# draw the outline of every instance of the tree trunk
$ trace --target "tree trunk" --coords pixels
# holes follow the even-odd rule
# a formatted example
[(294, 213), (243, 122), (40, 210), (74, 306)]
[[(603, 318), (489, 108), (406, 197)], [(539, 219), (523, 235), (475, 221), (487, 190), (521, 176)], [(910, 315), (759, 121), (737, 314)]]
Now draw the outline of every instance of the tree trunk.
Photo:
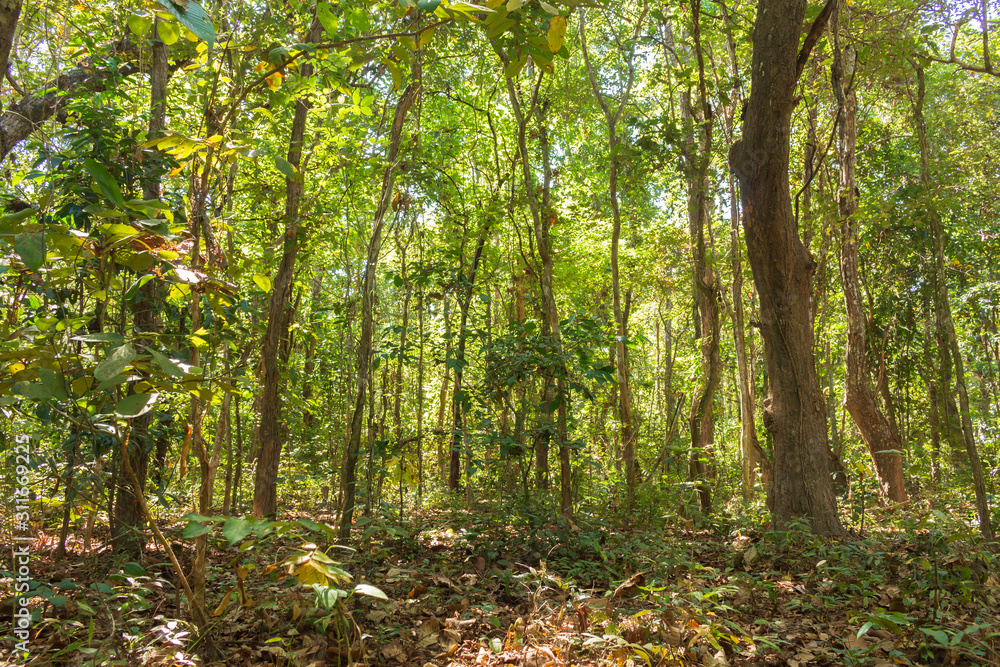
[(714, 440), (714, 397), (721, 380), (722, 365), (720, 351), (720, 317), (719, 306), (720, 288), (708, 256), (712, 244), (709, 215), (709, 193), (710, 181), (708, 173), (713, 143), (712, 128), (712, 112), (707, 100), (704, 65), (700, 34), (700, 0), (691, 0), (692, 20), (692, 35), (698, 69), (699, 109), (695, 109), (687, 96), (682, 99), (682, 112), (690, 122), (701, 126), (697, 156), (694, 149), (694, 127), (690, 128), (687, 156), (689, 230), (691, 235), (694, 273), (695, 299), (700, 327), (700, 385), (692, 403), (690, 419), (691, 443), (690, 478), (698, 483), (701, 508), (704, 513), (711, 512), (711, 488), (707, 479)]
[[(134, 559), (139, 557), (145, 542), (141, 527), (145, 520), (137, 494), (143, 493), (145, 489), (132, 489), (132, 479), (127, 475), (120, 473), (117, 478), (119, 485), (115, 509), (118, 532), (113, 541), (115, 550), (121, 550)], [(167, 85), (169, 77), (168, 60), (168, 47), (157, 38), (152, 40), (150, 63), (150, 117), (147, 137), (154, 138), (161, 134), (165, 126)], [(151, 280), (140, 286), (135, 300), (131, 305), (133, 313), (133, 329), (140, 334), (157, 334), (161, 330), (157, 315), (161, 303), (159, 297), (160, 288), (158, 280)], [(133, 469), (139, 482), (145, 486), (152, 445), (149, 428), (155, 413), (151, 411), (133, 420), (129, 438), (130, 456)], [(159, 200), (161, 184), (157, 178), (149, 178), (143, 184), (143, 197), (148, 200)], [(138, 345), (140, 353), (146, 345)]]
[(344, 495), (338, 534), (341, 544), (348, 542), (355, 508), (356, 482), (356, 466), (359, 453), (362, 428), (371, 362), (375, 277), (381, 246), (381, 239), (384, 219), (392, 199), (403, 127), (407, 113), (419, 94), (421, 78), (418, 58), (414, 58), (413, 71), (413, 80), (402, 93), (396, 105), (389, 140), (385, 169), (371, 236), (368, 246), (362, 294), (362, 329), (357, 351), (358, 355), (358, 387), (351, 422), (351, 436), (345, 453), (342, 480)]
[[(16, 145), (28, 137), (34, 130), (64, 107), (73, 96), (82, 91), (103, 92), (119, 78), (146, 71), (141, 63), (127, 60), (139, 57), (139, 49), (130, 39), (126, 38), (110, 46), (108, 56), (100, 58), (87, 58), (77, 67), (69, 70), (40, 87), (41, 93), (27, 95), (11, 105), (0, 117), (0, 163), (6, 158)], [(97, 65), (111, 59), (120, 63), (113, 68)]]
[[(923, 111), (925, 92), (924, 72), (922, 67), (916, 66), (918, 88), (914, 108), (914, 120), (918, 135), (921, 163), (921, 180), (927, 195), (927, 214), (934, 245), (934, 280), (935, 296), (934, 303), (939, 331), (944, 333), (944, 347), (941, 351), (942, 371), (954, 362), (955, 382), (961, 409), (961, 428), (959, 432), (965, 447), (972, 473), (981, 533), (988, 540), (994, 540), (994, 534), (981, 464), (972, 427), (965, 372), (951, 312), (945, 268), (945, 244), (942, 222), (936, 210), (931, 195), (930, 153)], [(946, 384), (942, 372), (942, 383), (939, 387), (939, 393), (949, 393), (950, 383)]]
[[(636, 437), (634, 429), (633, 404), (627, 357), (628, 325), (627, 316), (622, 310), (619, 265), (619, 245), (621, 233), (621, 214), (618, 194), (619, 140), (617, 125), (624, 109), (629, 102), (635, 75), (634, 61), (631, 55), (626, 55), (627, 75), (625, 87), (613, 112), (601, 90), (588, 54), (586, 35), (586, 9), (580, 8), (580, 31), (582, 51), (592, 89), (604, 115), (608, 133), (609, 157), (608, 188), (613, 220), (611, 252), (612, 303), (617, 332), (615, 350), (615, 365), (622, 439), (622, 459), (625, 469), (626, 495), (626, 509), (630, 510), (634, 505), (637, 480)], [(634, 23), (631, 41), (635, 42), (641, 32), (645, 15), (644, 11)]]
[(9, 58), (18, 21), (22, 6), (22, 0), (0, 0), (0, 89), (2, 89), (4, 76), (8, 73)]
[(313, 395), (313, 389), (316, 349), (319, 336), (318, 325), (318, 313), (322, 291), (323, 274), (317, 274), (312, 278), (311, 295), (310, 327), (306, 335), (304, 370), (302, 388), (302, 397), (304, 405), (303, 414), (303, 424), (306, 430), (307, 436), (311, 438), (315, 424), (315, 416), (312, 409), (311, 402)]
[(734, 144), (729, 154), (732, 167), (740, 183), (748, 255), (760, 300), (761, 328), (770, 383), (770, 396), (765, 408), (765, 423), (774, 439), (774, 475), (773, 528), (784, 529), (794, 517), (807, 517), (816, 533), (843, 535), (831, 481), (823, 398), (815, 376), (811, 304), (813, 261), (798, 235), (789, 190), (790, 122), (794, 104), (793, 97), (798, 74), (797, 54), (806, 5), (805, 0), (761, 0), (758, 5), (753, 40), (751, 93), (745, 111), (742, 139)]
[(463, 381), (467, 335), (467, 322), (478, 268), (490, 229), (488, 221), (480, 233), (468, 276), (461, 281), (465, 288), (465, 294), (459, 297), (460, 317), (460, 325), (455, 360), (455, 377), (452, 398), (453, 419), (452, 438), (450, 450), (448, 488), (453, 491), (459, 490), (460, 466), (460, 457), (464, 441), (464, 427), (463, 422), (464, 412)]
[(904, 502), (909, 499), (904, 483), (902, 463), (902, 444), (899, 434), (879, 408), (870, 384), (866, 347), (866, 316), (864, 312), (860, 285), (857, 222), (854, 216), (858, 206), (858, 191), (855, 183), (857, 102), (854, 80), (856, 54), (852, 46), (845, 50), (840, 47), (839, 23), (840, 7), (832, 14), (831, 29), (835, 43), (832, 81), (839, 108), (839, 211), (841, 222), (840, 266), (847, 324), (845, 407), (855, 422), (874, 462), (881, 495), (894, 502)]
[[(290, 300), (297, 252), (305, 234), (299, 212), (300, 201), (304, 190), (304, 175), (298, 172), (295, 178), (286, 177), (285, 228), (282, 257), (273, 281), (266, 328), (261, 351), (263, 374), (261, 383), (260, 418), (258, 431), (259, 445), (254, 491), (253, 511), (256, 518), (273, 517), (277, 509), (277, 479), (284, 433), (279, 392), (280, 379), (279, 352), (283, 340), (287, 337), (290, 320), (286, 312)], [(287, 156), (287, 162), (296, 170), (300, 168), (305, 127), (311, 103), (304, 95), (296, 100)], [(323, 27), (315, 17), (303, 41), (307, 43), (319, 42)], [(310, 62), (300, 64), (300, 74), (304, 79), (312, 75), (313, 67)]]

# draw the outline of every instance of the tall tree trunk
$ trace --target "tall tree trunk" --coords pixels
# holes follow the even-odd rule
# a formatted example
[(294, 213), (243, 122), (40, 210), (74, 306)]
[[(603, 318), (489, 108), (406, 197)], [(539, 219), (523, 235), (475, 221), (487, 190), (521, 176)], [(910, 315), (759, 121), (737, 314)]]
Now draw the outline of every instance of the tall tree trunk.
[(411, 287), (407, 279), (406, 254), (414, 230), (412, 226), (406, 244), (400, 242), (397, 225), (395, 238), (397, 250), (400, 254), (401, 278), (405, 292), (402, 310), (402, 321), (400, 329), (399, 350), (394, 380), (393, 417), (395, 429), (395, 438), (396, 448), (399, 458), (399, 519), (402, 523), (404, 511), (404, 497), (403, 488), (404, 482), (405, 452), (402, 442), (403, 425), (401, 417), (401, 409), (403, 390), (403, 372), (405, 353), (407, 343), (409, 320), (409, 308), (411, 296)]
[(720, 351), (721, 326), (719, 309), (720, 287), (714, 271), (709, 261), (709, 254), (712, 244), (709, 215), (709, 168), (713, 143), (712, 128), (712, 112), (707, 99), (705, 76), (704, 56), (701, 45), (700, 26), (701, 0), (691, 0), (692, 34), (698, 70), (699, 109), (695, 109), (687, 96), (682, 102), (682, 108), (689, 121), (701, 126), (696, 158), (693, 136), (689, 144), (687, 157), (689, 230), (691, 235), (694, 273), (695, 298), (699, 321), (701, 366), (700, 385), (692, 403), (690, 418), (691, 443), (690, 478), (697, 481), (702, 512), (711, 512), (711, 488), (707, 479), (709, 462), (714, 441), (714, 396), (721, 380), (722, 365)]
[(355, 507), (356, 483), (356, 466), (360, 448), (361, 433), (366, 400), (371, 362), (375, 277), (380, 253), (384, 218), (392, 199), (404, 121), (408, 112), (419, 94), (421, 81), (420, 70), (420, 56), (413, 59), (413, 80), (401, 94), (396, 105), (390, 133), (386, 162), (378, 204), (374, 218), (371, 236), (368, 246), (362, 293), (362, 326), (358, 349), (358, 387), (351, 422), (351, 434), (345, 454), (342, 478), (344, 496), (338, 533), (339, 541), (344, 544), (349, 540)]
[[(113, 540), (114, 548), (124, 552), (134, 559), (138, 557), (146, 540), (140, 529), (145, 520), (138, 494), (144, 493), (144, 488), (132, 489), (132, 478), (121, 471), (117, 477), (119, 488), (116, 494), (115, 513), (115, 523), (118, 531)], [(147, 136), (153, 139), (162, 133), (165, 126), (167, 84), (169, 78), (168, 59), (168, 46), (155, 37), (152, 41), (150, 61), (150, 117)], [(160, 302), (158, 281), (152, 280), (140, 286), (135, 300), (131, 305), (133, 313), (133, 327), (136, 333), (154, 336), (161, 330), (157, 316)], [(145, 485), (152, 446), (149, 428), (155, 413), (150, 412), (133, 420), (128, 444), (133, 471), (140, 484)], [(146, 200), (159, 200), (161, 184), (158, 178), (150, 178), (143, 182), (143, 195)], [(146, 346), (144, 342), (137, 346), (141, 352)]]
[[(921, 164), (921, 180), (927, 196), (927, 215), (934, 246), (934, 281), (935, 295), (934, 302), (938, 327), (944, 334), (944, 348), (941, 352), (942, 370), (954, 363), (955, 381), (961, 409), (961, 428), (959, 432), (963, 442), (972, 473), (981, 533), (988, 540), (994, 540), (994, 534), (981, 464), (972, 427), (965, 372), (951, 311), (945, 268), (945, 244), (943, 226), (931, 196), (930, 152), (923, 110), (925, 95), (924, 69), (918, 65), (916, 71), (918, 88), (913, 111), (919, 144)], [(939, 387), (939, 393), (950, 393), (950, 382), (946, 385), (942, 372), (942, 383)]]
[[(261, 385), (260, 418), (258, 430), (259, 446), (254, 491), (253, 511), (256, 518), (273, 517), (277, 509), (277, 479), (281, 452), (284, 442), (284, 433), (279, 392), (280, 380), (279, 353), (283, 340), (287, 338), (290, 319), (287, 312), (289, 304), (297, 254), (305, 233), (299, 211), (300, 202), (304, 189), (304, 174), (296, 173), (294, 179), (286, 176), (285, 221), (282, 256), (273, 280), (266, 331), (262, 343), (261, 355), (263, 370)], [(300, 169), (305, 128), (311, 103), (304, 95), (296, 100), (287, 156), (287, 162), (296, 170)], [(315, 17), (303, 41), (307, 43), (319, 42), (323, 27)], [(302, 78), (308, 78), (313, 73), (313, 65), (307, 61), (299, 65)]]
[(303, 424), (306, 430), (307, 437), (311, 437), (315, 424), (315, 417), (311, 404), (311, 400), (313, 396), (313, 389), (316, 349), (319, 336), (318, 328), (320, 300), (322, 293), (323, 274), (317, 274), (312, 278), (311, 292), (310, 328), (306, 334), (304, 370), (302, 386), (302, 397), (304, 405), (303, 414)]
[[(543, 409), (551, 416), (554, 403), (558, 414), (554, 427), (547, 425), (545, 440), (550, 439), (553, 430), (559, 447), (560, 475), (560, 510), (563, 516), (568, 518), (572, 516), (572, 496), (569, 451), (566, 435), (566, 413), (569, 396), (565, 380), (565, 370), (562, 366), (562, 344), (558, 308), (553, 289), (553, 274), (554, 258), (549, 228), (557, 220), (551, 205), (551, 172), (547, 126), (543, 108), (539, 107), (537, 98), (533, 98), (526, 114), (511, 76), (506, 78), (506, 85), (517, 127), (517, 142), (525, 192), (531, 214), (536, 247), (541, 264), (539, 279), (544, 315), (542, 335), (550, 344), (558, 366), (547, 380), (546, 395), (543, 401)], [(527, 147), (527, 122), (532, 115), (536, 116), (542, 163), (542, 183), (538, 185), (542, 196), (540, 202), (537, 195), (531, 156)], [(498, 50), (505, 65), (510, 61), (503, 52)]]
[(880, 494), (894, 502), (903, 502), (909, 499), (904, 483), (902, 463), (902, 444), (899, 434), (879, 408), (871, 388), (866, 349), (866, 316), (863, 309), (859, 272), (859, 256), (856, 211), (858, 207), (858, 191), (855, 183), (857, 102), (854, 80), (856, 56), (853, 46), (843, 50), (840, 43), (839, 18), (841, 13), (839, 3), (831, 18), (831, 31), (835, 43), (832, 81), (839, 108), (839, 212), (841, 220), (841, 234), (840, 265), (847, 323), (845, 407), (855, 422), (875, 464)]
[[(744, 501), (749, 501), (752, 497), (758, 474), (762, 476), (765, 486), (770, 482), (770, 464), (757, 439), (754, 416), (755, 406), (750, 368), (748, 360), (743, 295), (743, 262), (739, 228), (739, 201), (735, 176), (731, 171), (727, 174), (730, 205), (730, 259), (733, 278), (731, 294), (732, 300), (731, 318), (737, 363), (740, 416), (740, 441), (742, 477), (741, 491)], [(726, 126), (729, 142), (733, 141), (735, 126), (736, 111), (741, 100), (741, 85), (735, 43), (732, 32), (732, 20), (725, 6), (719, 6), (724, 13), (727, 50), (729, 56), (733, 84), (731, 92), (731, 104), (726, 115)]]
[(760, 0), (754, 27), (751, 92), (746, 106), (742, 138), (730, 149), (730, 163), (740, 183), (748, 255), (760, 300), (761, 328), (770, 383), (770, 396), (765, 408), (765, 423), (774, 437), (774, 476), (773, 527), (783, 530), (795, 516), (807, 517), (816, 533), (842, 535), (830, 474), (824, 402), (816, 380), (813, 344), (811, 301), (813, 261), (798, 235), (789, 190), (790, 122), (794, 104), (793, 97), (798, 74), (798, 52), (806, 0)]
[[(635, 75), (633, 54), (625, 54), (627, 70), (626, 83), (616, 108), (612, 110), (599, 85), (588, 52), (586, 36), (586, 9), (580, 8), (580, 31), (582, 51), (592, 89), (604, 115), (608, 134), (609, 165), (608, 188), (613, 220), (611, 252), (612, 302), (617, 332), (615, 350), (615, 365), (622, 439), (622, 459), (625, 469), (626, 495), (626, 509), (630, 511), (634, 504), (637, 481), (636, 437), (634, 428), (633, 403), (627, 356), (628, 325), (627, 315), (622, 309), (619, 264), (619, 245), (621, 233), (621, 216), (618, 192), (619, 152), (619, 137), (617, 133), (617, 126), (623, 111), (629, 102)], [(642, 30), (646, 8), (634, 22), (631, 43), (635, 42)]]
[(460, 458), (464, 442), (464, 429), (463, 420), (464, 412), (463, 381), (467, 335), (467, 321), (478, 268), (491, 225), (487, 222), (479, 236), (468, 277), (463, 276), (461, 281), (466, 292), (458, 297), (460, 312), (460, 325), (455, 360), (455, 376), (452, 397), (453, 420), (449, 464), (448, 489), (454, 491), (458, 490), (460, 485)]

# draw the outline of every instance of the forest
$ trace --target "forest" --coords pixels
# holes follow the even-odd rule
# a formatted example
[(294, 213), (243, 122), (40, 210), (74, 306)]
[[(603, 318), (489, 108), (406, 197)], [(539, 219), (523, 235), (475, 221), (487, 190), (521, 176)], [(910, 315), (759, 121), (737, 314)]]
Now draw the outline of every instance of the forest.
[(670, 665), (1000, 665), (1000, 88), (1000, 3), (984, 0), (75, 0), (0, 0), (0, 428), (2, 664), (411, 667), (664, 667)]

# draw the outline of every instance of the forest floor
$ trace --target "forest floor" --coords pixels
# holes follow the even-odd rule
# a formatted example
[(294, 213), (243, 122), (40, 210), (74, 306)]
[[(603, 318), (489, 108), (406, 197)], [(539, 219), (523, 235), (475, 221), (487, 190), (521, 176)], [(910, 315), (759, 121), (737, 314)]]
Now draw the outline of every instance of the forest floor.
[[(485, 508), (425, 511), (402, 524), (363, 518), (357, 550), (328, 549), (327, 535), (287, 532), (228, 546), (225, 539), (212, 538), (206, 591), (211, 623), (209, 633), (195, 641), (180, 588), (163, 551), (150, 547), (140, 563), (121, 563), (99, 542), (88, 557), (76, 551), (57, 564), (52, 559), (54, 535), (43, 533), (33, 548), (32, 577), (42, 583), (32, 604), (41, 617), (33, 627), (28, 664), (105, 665), (375, 665), (393, 667), (525, 667), (707, 665), (1000, 665), (1000, 558), (970, 534), (934, 528), (935, 509), (907, 532), (882, 530), (841, 540), (822, 540), (801, 529), (782, 533), (729, 526), (702, 529), (682, 520), (673, 529), (639, 530), (581, 518), (578, 526), (550, 516), (514, 515)], [(161, 524), (186, 568), (194, 556), (193, 540), (181, 538), (184, 521)], [(349, 582), (288, 576), (310, 557), (327, 576), (341, 568), (353, 576)], [(12, 582), (5, 571), (0, 594), (11, 608)], [(310, 513), (302, 527), (334, 518)], [(14, 643), (5, 632), (2, 657), (8, 658)]]

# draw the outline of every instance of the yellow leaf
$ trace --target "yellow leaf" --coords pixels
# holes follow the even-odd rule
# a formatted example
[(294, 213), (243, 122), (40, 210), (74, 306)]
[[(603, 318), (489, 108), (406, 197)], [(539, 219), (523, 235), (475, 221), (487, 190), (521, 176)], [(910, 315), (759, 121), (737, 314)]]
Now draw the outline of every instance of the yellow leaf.
[(558, 52), (562, 47), (567, 27), (567, 21), (565, 17), (561, 16), (556, 16), (552, 18), (547, 35), (547, 40), (550, 51), (554, 53)]
[(418, 47), (422, 48), (428, 44), (429, 44), (434, 34), (436, 27), (430, 27), (422, 32), (419, 36)]
[(215, 617), (221, 616), (225, 611), (227, 607), (233, 591), (233, 587), (230, 587), (225, 594), (222, 600), (215, 610), (210, 614)]

